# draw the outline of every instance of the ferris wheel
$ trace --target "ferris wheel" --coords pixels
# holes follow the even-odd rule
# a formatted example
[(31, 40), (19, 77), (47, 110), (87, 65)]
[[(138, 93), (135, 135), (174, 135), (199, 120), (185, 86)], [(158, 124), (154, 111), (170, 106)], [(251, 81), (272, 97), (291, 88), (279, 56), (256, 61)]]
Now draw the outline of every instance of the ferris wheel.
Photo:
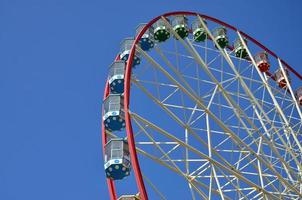
[(109, 67), (108, 81), (105, 88), (102, 115), (102, 141), (104, 156), (104, 167), (111, 200), (160, 199), (266, 199), (302, 199), (302, 116), (301, 112), (302, 100), (301, 75), (269, 49), (248, 35), (232, 26), (212, 17), (192, 12), (172, 12), (156, 17), (148, 23), (140, 24), (136, 29), (135, 36), (124, 39), (117, 57)]

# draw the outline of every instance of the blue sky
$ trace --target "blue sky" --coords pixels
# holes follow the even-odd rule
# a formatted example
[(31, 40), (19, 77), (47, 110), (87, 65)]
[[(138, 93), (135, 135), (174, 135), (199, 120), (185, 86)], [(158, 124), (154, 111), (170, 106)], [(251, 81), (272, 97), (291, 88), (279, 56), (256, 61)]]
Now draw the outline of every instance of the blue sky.
[(107, 70), (118, 51), (121, 39), (134, 34), (134, 29), (140, 22), (145, 22), (162, 13), (179, 10), (195, 11), (215, 17), (235, 26), (258, 40), (275, 52), (299, 72), (302, 73), (301, 61), (302, 43), (300, 39), (302, 28), (301, 1), (269, 1), (254, 0), (244, 1), (236, 0), (232, 1), (214, 0), (161, 1), (157, 0), (147, 1), (52, 0), (0, 0), (0, 190), (0, 200), (33, 200), (68, 199), (79, 200), (86, 199), (93, 200), (108, 199), (107, 188), (104, 176), (100, 136), (100, 110)]

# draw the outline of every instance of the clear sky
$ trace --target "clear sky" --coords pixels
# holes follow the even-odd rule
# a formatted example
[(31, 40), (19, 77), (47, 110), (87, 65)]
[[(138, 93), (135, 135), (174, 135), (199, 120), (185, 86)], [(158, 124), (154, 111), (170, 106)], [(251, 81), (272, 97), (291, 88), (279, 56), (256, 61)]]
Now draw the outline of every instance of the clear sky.
[(285, 1), (241, 0), (226, 1), (222, 0), (209, 0), (163, 1), (157, 0), (145, 1), (65, 0), (0, 0), (0, 200), (105, 200), (109, 198), (105, 182), (100, 137), (101, 104), (108, 68), (118, 51), (120, 42), (123, 38), (134, 34), (134, 29), (138, 23), (145, 22), (162, 13), (179, 10), (195, 11), (215, 17), (235, 26), (258, 40), (275, 52), (302, 74), (302, 66), (300, 61), (302, 49), (302, 42), (300, 38), (302, 30), (302, 3), (298, 0)]

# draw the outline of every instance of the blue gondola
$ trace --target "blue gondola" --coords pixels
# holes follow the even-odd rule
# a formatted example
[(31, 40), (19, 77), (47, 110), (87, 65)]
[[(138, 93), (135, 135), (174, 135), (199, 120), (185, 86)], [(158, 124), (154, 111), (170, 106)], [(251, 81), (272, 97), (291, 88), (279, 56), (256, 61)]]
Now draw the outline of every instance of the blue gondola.
[[(142, 50), (147, 51), (154, 47), (154, 32), (153, 27), (149, 27), (145, 32), (141, 38), (139, 43)], [(141, 24), (140, 23), (136, 29), (136, 37), (140, 32), (146, 25), (145, 23), (144, 23)]]
[[(120, 49), (120, 59), (125, 61), (126, 62), (127, 62), (130, 54), (130, 51), (134, 42), (134, 39), (132, 38), (126, 38), (122, 41)], [(135, 52), (133, 60), (132, 66), (135, 66), (140, 64), (140, 56), (138, 52)]]
[(105, 160), (104, 165), (106, 176), (111, 179), (116, 180), (120, 180), (130, 175), (131, 167), (130, 157), (128, 143), (122, 138), (111, 138), (113, 139), (109, 140), (105, 146)]
[(124, 109), (123, 96), (119, 94), (111, 94), (104, 100), (103, 104), (104, 108), (103, 122), (104, 120), (105, 129), (109, 131), (119, 131), (125, 128), (125, 122)]
[(126, 63), (122, 60), (121, 60), (113, 62), (110, 66), (109, 69), (109, 71), (108, 80), (110, 88), (110, 93), (115, 94), (122, 94), (124, 91), (124, 76)]

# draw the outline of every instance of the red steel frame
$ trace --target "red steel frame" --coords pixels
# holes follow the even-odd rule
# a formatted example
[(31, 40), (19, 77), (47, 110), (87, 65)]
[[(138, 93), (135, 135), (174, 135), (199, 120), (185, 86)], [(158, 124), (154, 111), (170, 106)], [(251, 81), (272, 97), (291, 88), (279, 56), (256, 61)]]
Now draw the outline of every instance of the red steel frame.
[[(132, 65), (133, 60), (135, 51), (135, 46), (139, 41), (143, 35), (148, 29), (155, 22), (162, 17), (166, 17), (176, 15), (199, 16), (204, 19), (212, 21), (235, 31), (237, 31), (243, 36), (254, 43), (261, 48), (277, 59), (278, 57), (275, 53), (250, 36), (243, 32), (230, 25), (215, 18), (205, 15), (198, 13), (186, 11), (177, 11), (168, 13), (158, 16), (150, 21), (141, 31), (136, 37), (132, 47), (130, 53), (126, 67), (125, 71), (124, 96), (124, 108), (125, 116), (126, 130), (129, 147), (131, 162), (133, 169), (139, 193), (142, 200), (148, 200), (148, 196), (145, 188), (143, 179), (138, 160), (137, 155), (131, 122), (129, 111), (130, 93), (130, 88)], [(111, 200), (116, 200), (117, 196), (113, 180), (107, 178), (107, 184)], [(281, 62), (288, 69), (302, 81), (302, 76), (295, 70), (290, 66), (283, 60), (279, 58)], [(106, 142), (107, 142), (105, 130), (103, 121), (102, 123), (102, 141), (103, 153), (104, 151)], [(109, 94), (109, 85), (107, 81), (105, 88), (104, 95), (104, 100)], [(119, 54), (115, 60), (119, 60)]]

